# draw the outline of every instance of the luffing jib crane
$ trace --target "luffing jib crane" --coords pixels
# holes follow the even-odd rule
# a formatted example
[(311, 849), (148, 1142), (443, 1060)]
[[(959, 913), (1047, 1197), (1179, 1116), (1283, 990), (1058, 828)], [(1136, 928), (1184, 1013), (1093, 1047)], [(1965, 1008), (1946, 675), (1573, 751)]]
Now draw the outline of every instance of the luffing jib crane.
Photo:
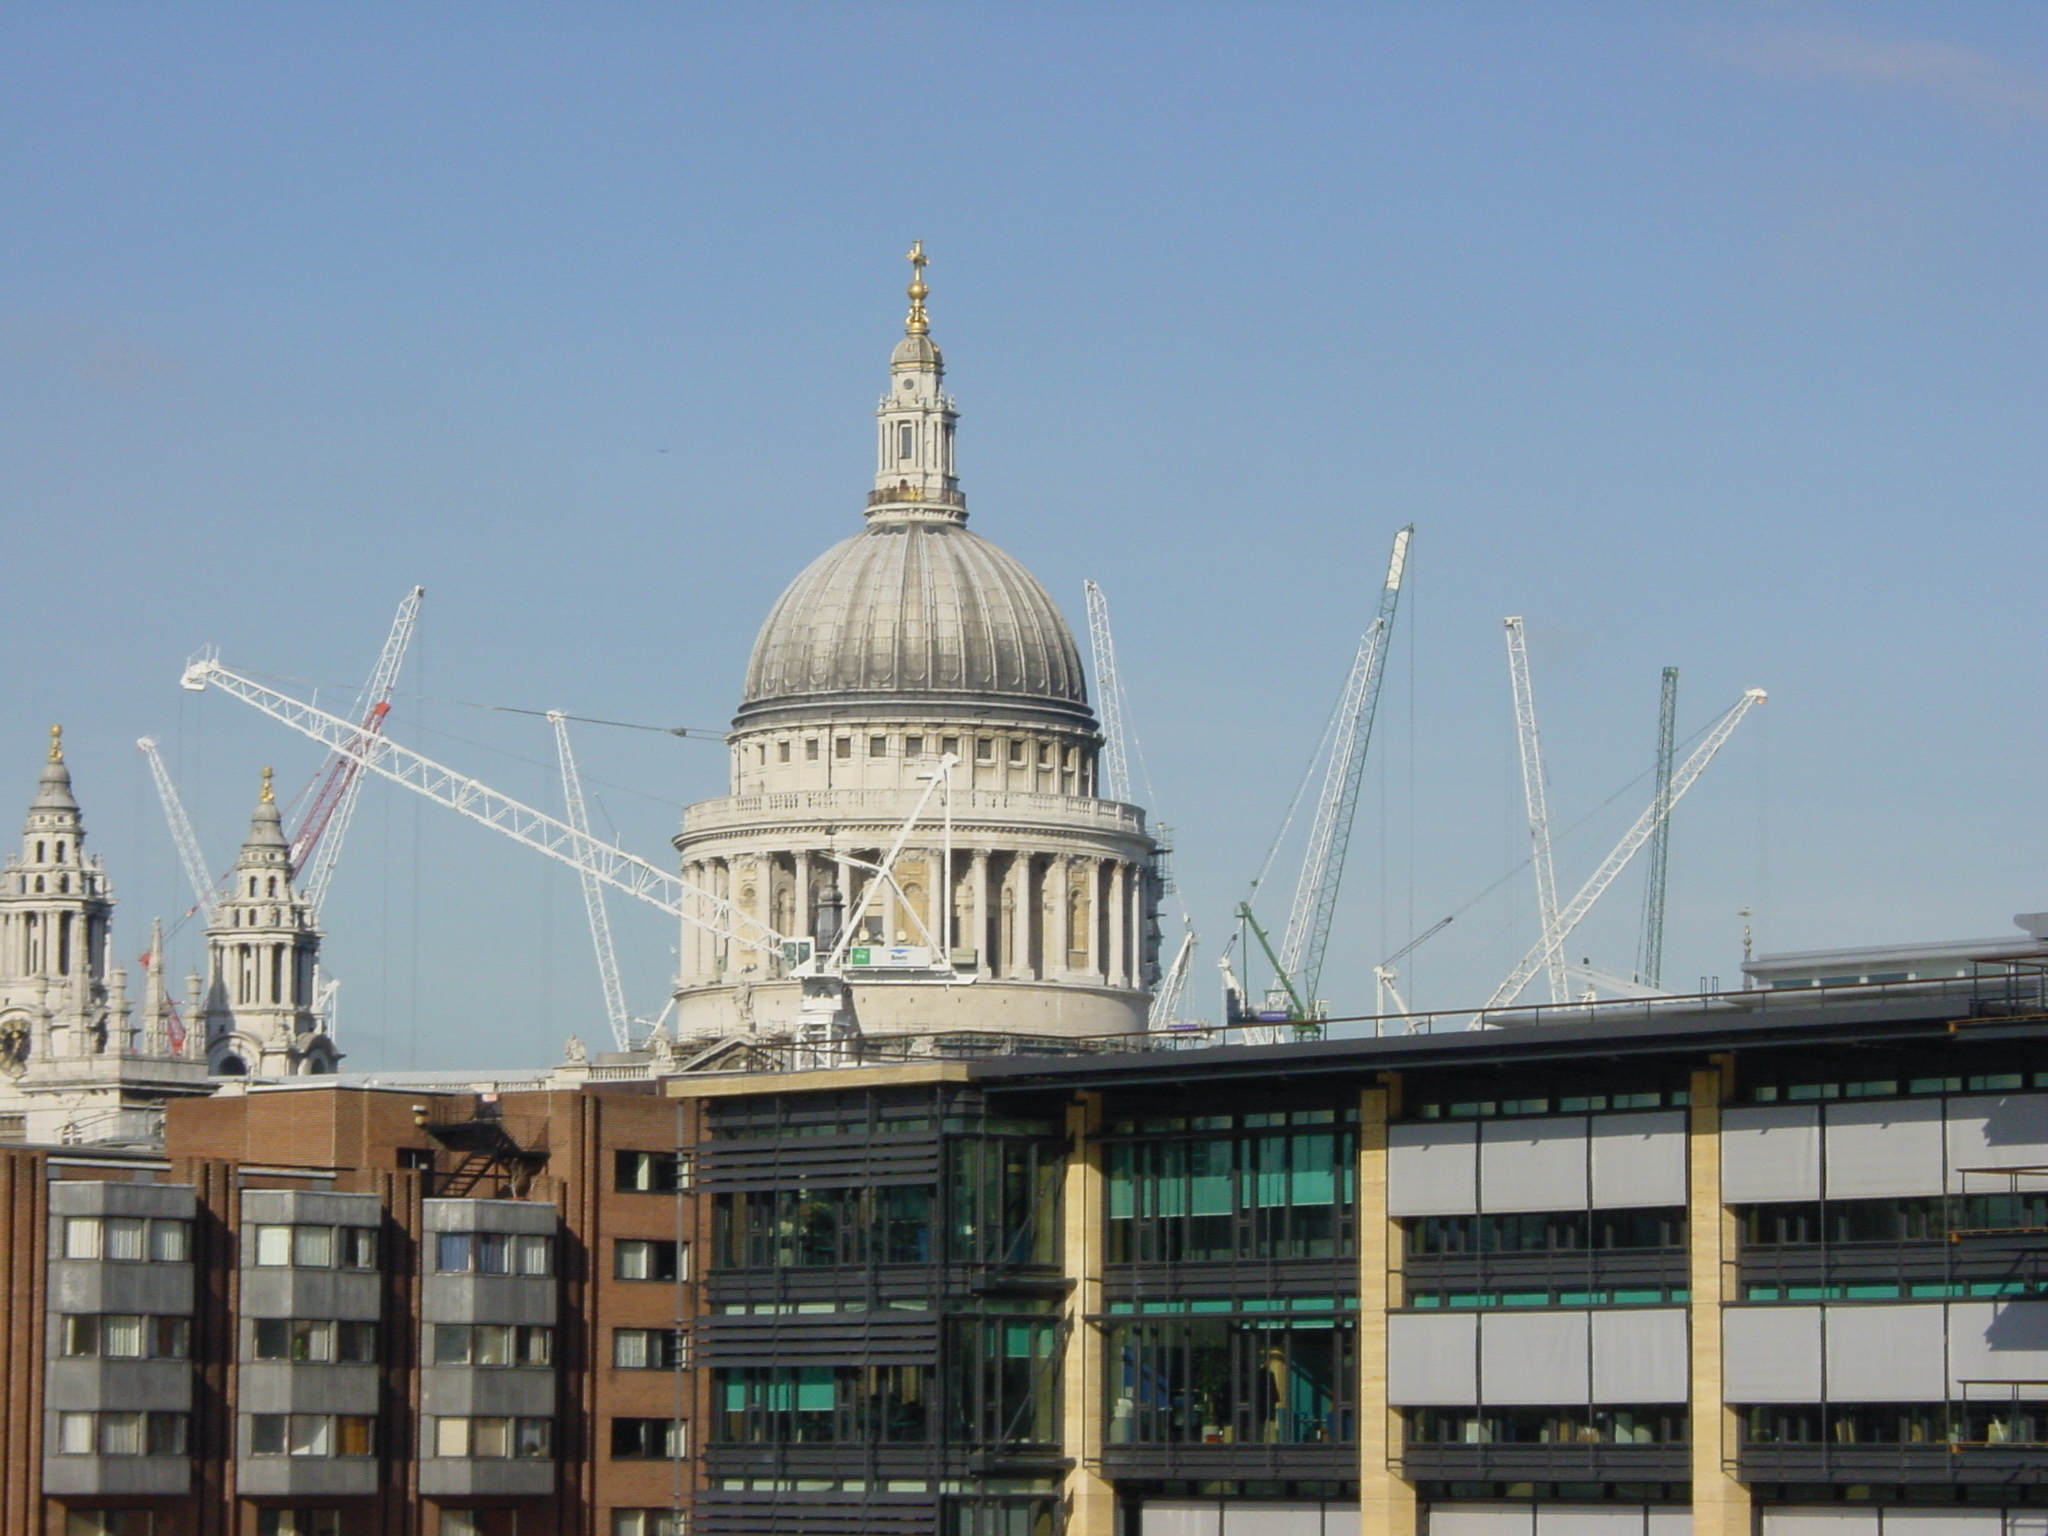
[(1238, 913), (1266, 951), (1289, 1016), (1297, 1022), (1311, 1020), (1320, 1009), (1318, 991), (1384, 672), (1384, 665), (1414, 527), (1411, 523), (1396, 533), (1376, 615), (1363, 633), (1329, 730), (1329, 755), (1286, 927), (1276, 950), (1245, 903)]
[(1127, 804), (1131, 799), (1131, 784), (1126, 736), (1124, 697), (1115, 655), (1106, 597), (1097, 583), (1091, 580), (1083, 582), (1103, 740), (1101, 797)]
[[(1521, 770), (1532, 848), (1532, 858), (1539, 914), (1538, 932), (1547, 932), (1556, 918), (1557, 901), (1545, 782), (1522, 617), (1512, 615), (1503, 620), (1515, 714)], [(1549, 949), (1546, 962), (1552, 1003), (1569, 1001), (1569, 985), (1562, 948)]]
[[(631, 1049), (631, 1018), (626, 1009), (602, 882), (589, 868), (579, 868), (578, 874), (599, 971), (600, 984), (607, 1018), (619, 1051)], [(566, 714), (551, 710), (546, 716), (553, 729), (569, 824), (579, 833), (589, 835), (588, 817), (579, 772), (569, 739)]]
[[(360, 762), (338, 746), (330, 755), (308, 799), (292, 838), (291, 865), (295, 886), (318, 913), (323, 903), (361, 790)], [(416, 626), (423, 588), (416, 586), (401, 600), (392, 627), (360, 700), (364, 712), (357, 733), (366, 739), (382, 732), (393, 692)]]
[(1474, 1017), (1474, 1027), (1482, 1027), (1487, 1013), (1512, 1005), (1538, 971), (1546, 968), (1554, 953), (1561, 953), (1564, 941), (1694, 783), (1749, 710), (1767, 698), (1763, 689), (1751, 689), (1711, 728), (1698, 747), (1673, 774), (1668, 791), (1657, 796), (1573, 898), (1557, 915), (1531, 950)]
[(144, 736), (135, 743), (147, 760), (182, 866), (194, 893), (195, 903), (186, 915), (209, 908), (221, 883), (211, 873), (175, 785), (154, 738)]
[(1670, 828), (1669, 805), (1675, 750), (1675, 720), (1678, 667), (1665, 667), (1662, 674), (1655, 779), (1657, 800), (1666, 807), (1649, 845), (1638, 978), (1647, 987), (1660, 990), (1668, 868)]

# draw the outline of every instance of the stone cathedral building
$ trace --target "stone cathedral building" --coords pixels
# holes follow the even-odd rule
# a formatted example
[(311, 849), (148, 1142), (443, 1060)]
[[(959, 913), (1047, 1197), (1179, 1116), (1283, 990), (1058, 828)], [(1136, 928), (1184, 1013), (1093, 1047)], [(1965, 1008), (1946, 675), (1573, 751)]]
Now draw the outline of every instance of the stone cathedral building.
[[(818, 556), (781, 595), (756, 639), (731, 737), (731, 794), (689, 807), (677, 842), (684, 878), (782, 934), (814, 937), (823, 952), (851, 921), (870, 965), (853, 967), (860, 1027), (869, 1036), (967, 1029), (1047, 1037), (1141, 1031), (1158, 950), (1155, 850), (1142, 809), (1098, 796), (1099, 731), (1074, 638), (1052, 597), (1016, 559), (971, 530), (955, 463), (956, 404), (944, 389), (944, 356), (931, 338), (919, 248), (904, 335), (892, 353), (888, 391), (877, 408), (877, 472), (862, 530)], [(786, 1026), (798, 1013), (797, 985), (774, 960), (686, 923), (677, 1030), (686, 1039)], [(871, 875), (946, 757), (952, 756), (949, 851), (936, 796), (896, 868), (896, 885), (868, 892)], [(921, 958), (949, 960), (958, 981), (936, 982), (914, 971)]]

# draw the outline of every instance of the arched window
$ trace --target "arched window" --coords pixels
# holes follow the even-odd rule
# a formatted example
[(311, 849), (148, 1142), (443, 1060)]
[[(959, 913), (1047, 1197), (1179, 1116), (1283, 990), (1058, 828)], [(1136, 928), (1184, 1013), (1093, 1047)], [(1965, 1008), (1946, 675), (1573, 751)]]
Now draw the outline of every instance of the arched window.
[(46, 846), (43, 841), (39, 840), (36, 844), (36, 862), (41, 863), (46, 861)]
[(216, 1075), (229, 1076), (239, 1076), (246, 1075), (248, 1070), (245, 1061), (238, 1055), (231, 1053), (222, 1058), (216, 1069)]
[(55, 862), (62, 863), (65, 859), (66, 842), (60, 838), (55, 845)]
[(268, 878), (267, 887), (267, 894), (274, 899), (278, 893), (278, 883), (276, 875)]

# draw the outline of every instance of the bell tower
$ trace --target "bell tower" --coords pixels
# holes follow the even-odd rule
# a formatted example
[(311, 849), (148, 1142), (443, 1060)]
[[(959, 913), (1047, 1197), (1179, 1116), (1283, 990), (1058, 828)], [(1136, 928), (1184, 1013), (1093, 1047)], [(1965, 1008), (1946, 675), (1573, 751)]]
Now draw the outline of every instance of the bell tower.
[(271, 770), (266, 767), (250, 830), (208, 928), (209, 970), (205, 998), (205, 1037), (209, 1066), (216, 1075), (308, 1075), (334, 1072), (340, 1057), (313, 1007), (314, 972), (320, 939), (311, 903), (294, 890), (289, 846), (274, 797)]
[(52, 726), (48, 755), (24, 827), (20, 854), (10, 855), (0, 878), (0, 1071), (19, 1078), (35, 1061), (95, 1054), (127, 1043), (110, 1037), (117, 1025), (125, 1035), (126, 1021), (109, 1018), (108, 933), (113, 902), (99, 860), (85, 855), (83, 821), (63, 752), (61, 727)]

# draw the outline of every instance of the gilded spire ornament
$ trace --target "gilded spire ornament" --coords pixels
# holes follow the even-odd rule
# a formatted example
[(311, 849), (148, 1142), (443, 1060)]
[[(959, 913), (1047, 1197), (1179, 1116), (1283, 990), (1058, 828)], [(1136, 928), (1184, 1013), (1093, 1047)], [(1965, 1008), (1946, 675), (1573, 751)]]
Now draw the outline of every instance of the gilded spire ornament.
[(913, 279), (907, 290), (911, 305), (906, 321), (906, 335), (928, 335), (929, 324), (924, 302), (929, 291), (924, 279), (924, 269), (928, 264), (928, 258), (924, 255), (921, 240), (916, 240), (905, 258), (913, 265)]
[(273, 777), (273, 769), (267, 765), (262, 770), (262, 781), (260, 795), (261, 803), (267, 805), (274, 803)]
[(62, 745), (62, 724), (53, 724), (50, 728), (51, 742), (49, 752), (48, 761), (53, 764), (60, 764), (64, 761)]

